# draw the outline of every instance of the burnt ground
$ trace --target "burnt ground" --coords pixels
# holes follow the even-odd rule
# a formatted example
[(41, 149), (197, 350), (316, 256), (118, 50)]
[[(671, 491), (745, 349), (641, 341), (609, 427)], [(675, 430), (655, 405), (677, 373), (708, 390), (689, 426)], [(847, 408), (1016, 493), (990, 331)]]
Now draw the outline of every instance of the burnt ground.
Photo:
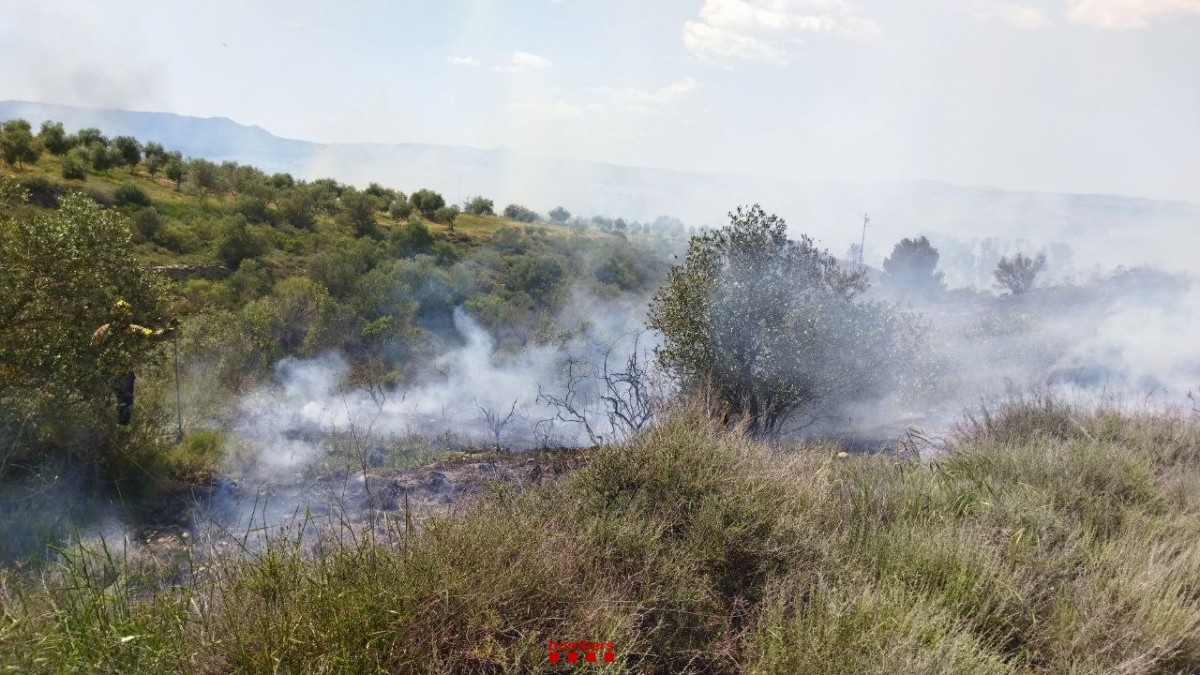
[(469, 453), (421, 467), (396, 469), (368, 468), (364, 471), (337, 471), (313, 475), (281, 476), (264, 479), (223, 479), (214, 484), (205, 494), (197, 495), (192, 505), (190, 529), (215, 526), (231, 535), (284, 528), (303, 519), (353, 525), (368, 522), (381, 516), (410, 517), (417, 522), (434, 515), (448, 514), (467, 506), (496, 484), (520, 488), (552, 481), (585, 464), (589, 453), (587, 449), (562, 448), (513, 453), (501, 452)]

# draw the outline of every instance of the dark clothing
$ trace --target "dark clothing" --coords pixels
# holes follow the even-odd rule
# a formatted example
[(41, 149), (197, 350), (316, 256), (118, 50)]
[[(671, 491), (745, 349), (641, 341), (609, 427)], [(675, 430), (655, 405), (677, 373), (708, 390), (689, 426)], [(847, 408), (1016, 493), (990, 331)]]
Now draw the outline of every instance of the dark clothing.
[(128, 425), (131, 420), (133, 407), (135, 399), (135, 374), (132, 370), (118, 377), (113, 388), (117, 400), (118, 420), (118, 425)]

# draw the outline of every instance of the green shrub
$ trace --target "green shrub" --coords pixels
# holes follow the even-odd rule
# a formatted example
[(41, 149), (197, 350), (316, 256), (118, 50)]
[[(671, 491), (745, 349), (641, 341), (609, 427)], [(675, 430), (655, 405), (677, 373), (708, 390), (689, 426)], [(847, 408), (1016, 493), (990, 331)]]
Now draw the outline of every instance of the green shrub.
[(149, 198), (143, 190), (135, 184), (129, 183), (125, 183), (116, 188), (113, 194), (114, 203), (119, 206), (149, 206), (150, 202)]
[(71, 180), (85, 180), (87, 176), (88, 162), (86, 155), (83, 151), (77, 148), (73, 148), (66, 156), (63, 160), (61, 171), (61, 175), (64, 179)]
[(190, 483), (205, 482), (214, 478), (222, 460), (226, 440), (223, 432), (202, 430), (188, 433), (180, 443), (170, 448), (163, 459), (163, 464), (172, 478)]

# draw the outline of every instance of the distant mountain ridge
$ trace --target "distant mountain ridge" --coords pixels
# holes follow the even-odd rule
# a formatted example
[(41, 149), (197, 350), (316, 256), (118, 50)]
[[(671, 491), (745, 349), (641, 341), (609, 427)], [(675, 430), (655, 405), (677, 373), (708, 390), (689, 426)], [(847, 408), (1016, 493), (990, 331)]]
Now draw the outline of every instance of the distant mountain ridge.
[(898, 238), (922, 233), (963, 242), (995, 237), (1039, 245), (1054, 241), (1070, 242), (1081, 263), (1101, 265), (1155, 263), (1200, 272), (1193, 251), (1200, 250), (1200, 208), (1192, 204), (1118, 196), (1033, 193), (923, 181), (860, 185), (831, 182), (805, 182), (731, 174), (713, 174), (624, 166), (580, 160), (535, 158), (510, 151), (424, 144), (333, 144), (281, 138), (260, 127), (244, 125), (225, 118), (197, 118), (168, 113), (105, 109), (5, 100), (0, 103), (0, 119), (25, 118), (36, 126), (46, 119), (62, 121), (69, 131), (91, 125), (110, 135), (132, 135), (143, 141), (157, 141), (188, 156), (250, 164), (268, 172), (285, 171), (306, 179), (328, 176), (362, 185), (373, 180), (408, 192), (423, 187), (435, 188), (453, 202), (476, 194), (491, 197), (500, 205), (516, 201), (543, 212), (561, 203), (577, 215), (603, 214), (643, 220), (670, 213), (696, 225), (717, 225), (736, 205), (756, 202), (786, 217), (793, 228), (812, 234), (837, 253), (859, 238), (863, 212), (871, 212), (872, 222), (868, 235), (867, 260), (882, 260)]

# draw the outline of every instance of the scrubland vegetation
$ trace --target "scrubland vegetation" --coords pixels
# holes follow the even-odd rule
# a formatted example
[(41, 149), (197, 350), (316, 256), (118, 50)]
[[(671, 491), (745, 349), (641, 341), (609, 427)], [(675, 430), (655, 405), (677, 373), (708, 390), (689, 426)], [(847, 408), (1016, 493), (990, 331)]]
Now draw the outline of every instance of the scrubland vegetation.
[[(1065, 322), (1109, 306), (1082, 300), (1143, 282), (1160, 292), (1183, 280), (1122, 273), (1090, 288), (1034, 289), (1045, 258), (1021, 254), (1001, 260), (985, 313), (963, 312), (982, 295), (944, 289), (937, 251), (925, 236), (899, 242), (880, 273), (836, 259), (759, 207), (738, 209), (726, 228), (691, 234), (670, 216), (648, 226), (609, 218), (576, 219), (561, 205), (546, 213), (477, 195), (456, 206), (429, 189), (358, 188), (183, 157), (132, 139), (5, 123), (0, 147), (14, 174), (0, 181), (0, 497), (9, 508), (0, 518), (0, 665), (12, 672), (530, 672), (562, 670), (547, 660), (547, 641), (613, 643), (612, 672), (931, 673), (1200, 673), (1200, 431), (1192, 410), (1069, 402), (1048, 393), (1019, 396), (964, 416), (932, 456), (901, 440), (888, 452), (847, 454), (833, 426), (864, 406), (958, 402), (969, 378), (947, 342), (996, 344), (980, 378), (1059, 363), (1061, 337), (1028, 328), (1066, 307), (1085, 307)], [(593, 447), (572, 450), (560, 473), (492, 484), (460, 508), (416, 517), (405, 492), (384, 509), (369, 491), (380, 473), (448, 458), (447, 447), (504, 461), (505, 429), (518, 405), (489, 408), (459, 388), (449, 404), (487, 423), (481, 447), (380, 433), (354, 422), (332, 430), (280, 423), (268, 442), (323, 449), (301, 469), (358, 478), (367, 499), (317, 515), (300, 501), (287, 519), (214, 534), (182, 520), (105, 537), (70, 536), (70, 521), (51, 522), (36, 492), (117, 503), (140, 517), (161, 512), (164, 498), (232, 489), (222, 474), (240, 453), (235, 426), (259, 423), (234, 404), (285, 389), (322, 389), (348, 411), (350, 394), (376, 405), (376, 419), (448, 368), (440, 359), (458, 348), (476, 371), (510, 357), (513, 372), (538, 366), (528, 354), (563, 357), (537, 401), (586, 428)], [(603, 303), (649, 304), (645, 320), (661, 339), (652, 363), (606, 348), (590, 390), (567, 346), (589, 332)], [(136, 371), (139, 391), (130, 424), (119, 424), (113, 381)], [(955, 333), (937, 332), (913, 307), (956, 317)], [(337, 380), (323, 373), (332, 353), (344, 366)], [(588, 427), (596, 409), (614, 433)], [(885, 292), (868, 292), (874, 274)]]
[[(267, 380), (281, 359), (337, 352), (350, 361), (350, 385), (379, 389), (413, 382), (422, 365), (460, 339), (451, 323), (454, 308), (462, 306), (494, 336), (501, 353), (562, 342), (581, 330), (581, 325), (557, 325), (554, 320), (574, 296), (603, 300), (647, 295), (666, 275), (665, 253), (681, 245), (673, 233), (634, 235), (536, 221), (516, 206), (520, 221), (494, 216), (490, 199), (472, 198), (464, 214), (433, 190), (419, 189), (410, 195), (374, 184), (361, 190), (329, 180), (298, 181), (285, 174), (269, 176), (252, 167), (185, 159), (152, 143), (142, 145), (129, 138), (106, 139), (96, 128), (66, 135), (60, 124), (46, 123), (36, 138), (20, 120), (6, 123), (2, 134), (14, 174), (4, 177), (3, 277), (0, 389), (0, 464), (11, 469), (42, 464), (48, 456), (108, 465), (117, 478), (143, 478), (170, 449), (153, 441), (173, 403), (167, 389), (174, 378), (172, 350), (177, 346), (192, 413), (203, 414), (204, 401), (234, 397)], [(137, 364), (141, 411), (130, 430), (116, 428), (110, 382)], [(92, 338), (96, 329), (123, 321), (156, 331), (168, 326), (169, 316), (182, 322), (179, 330), (151, 341), (121, 334), (100, 345)]]
[(68, 551), (61, 564), (31, 579), (14, 572), (4, 577), (0, 638), (7, 667), (30, 672), (530, 672), (558, 670), (547, 661), (546, 640), (613, 642), (613, 672), (944, 673), (1191, 673), (1200, 667), (1200, 433), (1192, 423), (1170, 414), (1131, 414), (1073, 409), (1049, 399), (1029, 399), (966, 422), (946, 454), (931, 465), (897, 457), (839, 457), (837, 446), (765, 447), (712, 423), (706, 410), (683, 410), (630, 444), (597, 449), (587, 466), (559, 481), (521, 491), (500, 488), (460, 516), (431, 519), (413, 533), (402, 519), (380, 525), (375, 533), (334, 532), (313, 550), (284, 535), (250, 557), (188, 548), (166, 559), (109, 548)]

